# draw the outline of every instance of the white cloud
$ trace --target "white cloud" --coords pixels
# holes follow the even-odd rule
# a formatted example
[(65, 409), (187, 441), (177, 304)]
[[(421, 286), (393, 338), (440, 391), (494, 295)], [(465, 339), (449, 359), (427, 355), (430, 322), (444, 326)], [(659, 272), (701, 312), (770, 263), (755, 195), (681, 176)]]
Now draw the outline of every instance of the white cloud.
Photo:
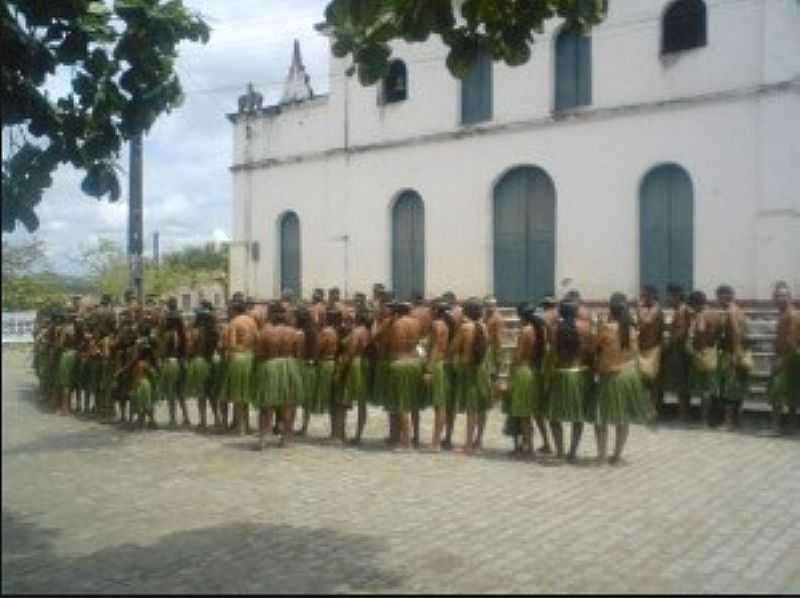
[[(326, 0), (238, 0), (232, 3), (213, 0), (186, 0), (186, 5), (202, 13), (212, 27), (211, 41), (206, 45), (182, 44), (177, 67), (186, 95), (186, 102), (176, 111), (159, 119), (144, 140), (144, 200), (145, 254), (152, 252), (152, 233), (159, 230), (162, 253), (189, 244), (226, 241), (230, 239), (232, 184), (228, 168), (232, 160), (232, 135), (225, 113), (235, 111), (238, 97), (251, 80), (268, 102), (277, 100), (290, 63), (293, 39), (300, 38), (305, 63), (317, 93), (327, 90), (328, 41), (313, 30), (313, 25), (322, 20)], [(113, 204), (85, 196), (80, 190), (81, 174), (70, 168), (60, 168), (38, 211), (41, 223), (38, 236), (46, 241), (53, 265), (59, 270), (74, 271), (81, 267), (75, 260), (80, 244), (96, 243), (99, 238), (111, 238), (126, 247), (128, 154), (125, 150), (120, 157), (123, 200)], [(9, 236), (11, 240), (30, 237), (23, 229)]]

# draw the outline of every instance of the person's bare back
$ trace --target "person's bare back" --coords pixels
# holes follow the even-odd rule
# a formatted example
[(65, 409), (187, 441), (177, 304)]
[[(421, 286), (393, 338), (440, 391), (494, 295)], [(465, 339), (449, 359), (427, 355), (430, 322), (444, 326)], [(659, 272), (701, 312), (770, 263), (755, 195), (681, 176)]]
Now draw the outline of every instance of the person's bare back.
[(421, 328), (420, 324), (416, 319), (409, 315), (405, 315), (396, 319), (391, 326), (389, 336), (390, 354), (390, 358), (394, 360), (406, 358), (414, 358), (418, 357), (416, 350), (417, 345), (420, 339), (420, 332)]
[(516, 366), (530, 364), (533, 358), (535, 344), (542, 341), (536, 338), (535, 327), (531, 324), (525, 324), (521, 330), (517, 339), (517, 344), (513, 360), (513, 365)]
[(338, 334), (334, 326), (325, 326), (320, 333), (319, 338), (319, 359), (324, 360), (337, 358), (338, 348)]
[(449, 329), (445, 321), (440, 319), (433, 322), (431, 328), (431, 353), (430, 358), (431, 362), (437, 362), (447, 359), (448, 355), (450, 340), (450, 334)]
[(235, 353), (240, 352), (253, 352), (259, 335), (257, 326), (253, 318), (246, 314), (241, 314), (234, 317), (229, 324), (227, 332), (228, 336), (228, 350)]
[(420, 334), (421, 338), (426, 338), (431, 334), (432, 320), (432, 311), (429, 306), (421, 304), (416, 306), (412, 309), (411, 316), (419, 322), (420, 328)]
[(658, 302), (649, 306), (640, 305), (638, 311), (638, 323), (640, 344), (641, 350), (646, 351), (661, 345), (663, 340), (664, 324), (663, 313)]

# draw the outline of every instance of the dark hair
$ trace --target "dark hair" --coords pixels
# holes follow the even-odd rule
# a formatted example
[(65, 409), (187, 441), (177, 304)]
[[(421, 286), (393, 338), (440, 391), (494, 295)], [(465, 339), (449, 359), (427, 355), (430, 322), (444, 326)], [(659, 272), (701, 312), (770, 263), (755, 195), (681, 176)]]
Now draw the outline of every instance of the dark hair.
[(528, 309), (529, 311), (530, 306), (529, 302), (523, 302), (517, 305), (516, 311), (518, 316), (521, 320), (524, 316), (524, 314)]
[(473, 341), (473, 364), (479, 365), (483, 360), (488, 348), (488, 340), (481, 323), (482, 315), (482, 308), (479, 302), (473, 301), (468, 301), (464, 307), (464, 314), (475, 323), (475, 335)]
[(573, 361), (577, 356), (580, 348), (580, 338), (578, 333), (576, 321), (578, 308), (577, 304), (569, 301), (562, 301), (559, 307), (559, 314), (561, 318), (558, 327), (557, 337), (558, 353), (559, 359), (565, 362)]
[(716, 296), (719, 297), (725, 295), (735, 296), (733, 289), (730, 285), (724, 284), (719, 286), (716, 290)]
[(684, 290), (681, 284), (675, 283), (669, 283), (666, 288), (668, 294), (677, 296), (684, 300), (685, 294)]
[(445, 303), (437, 303), (434, 308), (434, 312), (433, 316), (435, 320), (440, 319), (444, 321), (448, 329), (448, 342), (452, 340), (456, 333), (456, 324), (449, 310), (449, 306)]
[(630, 332), (632, 324), (632, 319), (630, 313), (626, 296), (619, 292), (612, 295), (609, 302), (609, 307), (610, 317), (613, 321), (617, 321), (619, 325), (618, 333), (621, 347), (624, 349), (630, 348)]
[(530, 321), (536, 334), (536, 343), (533, 348), (532, 362), (534, 367), (538, 369), (541, 368), (544, 361), (544, 357), (547, 346), (547, 339), (544, 320), (531, 311)]
[(337, 310), (327, 310), (326, 315), (325, 322), (327, 326), (332, 326), (338, 328), (342, 321), (342, 314)]
[(316, 357), (318, 350), (318, 334), (309, 310), (302, 306), (296, 313), (296, 327), (304, 332), (305, 340), (305, 359)]
[(707, 301), (705, 293), (699, 290), (695, 290), (689, 295), (687, 303), (688, 303), (690, 307), (695, 308), (705, 306)]
[(411, 306), (406, 303), (399, 303), (395, 305), (395, 310), (394, 310), (396, 314), (402, 316), (408, 316), (411, 312)]
[(658, 301), (659, 295), (659, 291), (655, 286), (651, 285), (645, 285), (643, 288), (643, 295), (650, 297)]
[(565, 301), (572, 302), (580, 302), (581, 298), (581, 295), (579, 291), (574, 289), (567, 292), (564, 298)]

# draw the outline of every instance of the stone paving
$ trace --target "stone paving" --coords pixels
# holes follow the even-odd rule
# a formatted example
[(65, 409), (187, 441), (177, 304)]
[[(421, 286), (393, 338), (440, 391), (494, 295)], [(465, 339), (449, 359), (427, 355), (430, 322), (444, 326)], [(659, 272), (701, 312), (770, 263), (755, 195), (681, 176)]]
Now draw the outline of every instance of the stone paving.
[[(328, 423), (320, 417), (312, 421), (311, 438), (286, 449), (253, 450), (257, 439), (162, 430), (135, 433), (97, 422), (55, 415), (37, 402), (29, 353), (2, 351), (2, 591), (63, 593), (250, 592), (709, 592), (800, 593), (800, 443), (797, 438), (767, 438), (758, 419), (741, 434), (664, 424), (632, 430), (625, 463), (620, 467), (593, 466), (594, 436), (588, 428), (577, 466), (550, 459), (527, 462), (508, 459), (509, 440), (501, 435), (502, 415), (491, 414), (484, 455), (469, 458), (456, 453), (390, 452), (382, 447), (386, 419), (371, 411), (365, 448), (332, 447), (323, 442)], [(424, 431), (428, 439), (432, 416), (425, 415)], [(457, 442), (462, 439), (464, 422), (459, 420)]]

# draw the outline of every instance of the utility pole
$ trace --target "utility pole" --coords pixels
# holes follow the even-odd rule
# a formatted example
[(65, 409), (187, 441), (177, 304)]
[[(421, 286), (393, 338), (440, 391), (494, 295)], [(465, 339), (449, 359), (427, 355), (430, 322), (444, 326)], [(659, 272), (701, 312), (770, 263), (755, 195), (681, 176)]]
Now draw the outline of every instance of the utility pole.
[(142, 132), (130, 139), (129, 200), (128, 251), (130, 282), (130, 286), (135, 292), (139, 305), (144, 305), (143, 270), (142, 256), (143, 252), (143, 170), (142, 147)]
[(159, 236), (159, 232), (155, 231), (153, 234), (153, 260), (155, 268), (159, 268), (160, 264)]

